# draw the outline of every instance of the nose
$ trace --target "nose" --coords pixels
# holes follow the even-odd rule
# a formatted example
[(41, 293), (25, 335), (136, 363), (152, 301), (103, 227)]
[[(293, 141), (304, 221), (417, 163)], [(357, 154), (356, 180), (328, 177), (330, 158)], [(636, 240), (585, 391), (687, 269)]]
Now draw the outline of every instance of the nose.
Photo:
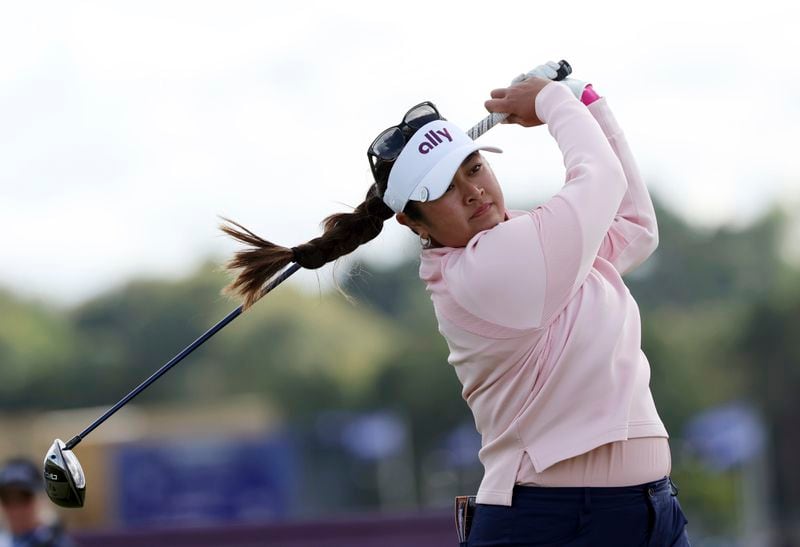
[(464, 187), (463, 191), (465, 202), (466, 204), (470, 204), (476, 200), (480, 200), (483, 195), (485, 191), (482, 187), (472, 183), (468, 182), (464, 182)]

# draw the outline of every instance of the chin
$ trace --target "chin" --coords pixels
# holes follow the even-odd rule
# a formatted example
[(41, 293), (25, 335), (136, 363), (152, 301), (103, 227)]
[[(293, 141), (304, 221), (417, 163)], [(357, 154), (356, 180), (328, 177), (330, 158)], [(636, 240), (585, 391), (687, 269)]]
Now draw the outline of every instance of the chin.
[(473, 226), (478, 227), (478, 231), (488, 229), (493, 227), (505, 220), (505, 214), (497, 209), (495, 205), (488, 211), (479, 217), (470, 220)]

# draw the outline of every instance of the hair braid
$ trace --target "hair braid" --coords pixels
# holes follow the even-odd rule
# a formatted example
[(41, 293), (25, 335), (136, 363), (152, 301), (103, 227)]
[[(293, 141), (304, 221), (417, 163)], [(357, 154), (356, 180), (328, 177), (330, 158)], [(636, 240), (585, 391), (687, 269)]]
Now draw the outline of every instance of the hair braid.
[(384, 221), (395, 215), (379, 196), (377, 184), (372, 184), (364, 200), (352, 213), (335, 213), (325, 218), (322, 223), (324, 234), (294, 248), (280, 246), (261, 238), (234, 221), (223, 219), (227, 223), (220, 226), (221, 230), (238, 241), (250, 245), (249, 249), (238, 251), (226, 265), (229, 270), (236, 271), (236, 278), (226, 287), (225, 292), (237, 294), (244, 298), (243, 306), (246, 310), (259, 298), (263, 285), (272, 277), (293, 261), (305, 268), (316, 269), (353, 251), (361, 245), (375, 238), (382, 230)]

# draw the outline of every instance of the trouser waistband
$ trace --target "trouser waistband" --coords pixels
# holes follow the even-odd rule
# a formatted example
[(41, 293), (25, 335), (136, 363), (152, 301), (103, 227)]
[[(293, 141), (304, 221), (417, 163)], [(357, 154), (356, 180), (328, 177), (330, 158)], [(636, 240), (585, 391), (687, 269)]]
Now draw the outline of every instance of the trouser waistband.
[(609, 487), (548, 487), (515, 485), (513, 489), (512, 505), (517, 502), (534, 503), (538, 501), (549, 503), (573, 503), (585, 500), (587, 496), (598, 503), (604, 500), (610, 500), (619, 501), (627, 499), (633, 500), (648, 496), (652, 497), (663, 493), (667, 491), (674, 496), (678, 494), (678, 488), (668, 475), (658, 480), (631, 486)]

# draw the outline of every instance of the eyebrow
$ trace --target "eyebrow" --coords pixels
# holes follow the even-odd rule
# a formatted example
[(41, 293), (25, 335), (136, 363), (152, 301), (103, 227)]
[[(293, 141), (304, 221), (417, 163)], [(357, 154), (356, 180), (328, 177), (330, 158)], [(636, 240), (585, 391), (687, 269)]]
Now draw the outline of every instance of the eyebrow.
[(477, 155), (479, 151), (477, 150), (469, 154), (462, 162), (460, 166), (461, 167), (463, 167)]

